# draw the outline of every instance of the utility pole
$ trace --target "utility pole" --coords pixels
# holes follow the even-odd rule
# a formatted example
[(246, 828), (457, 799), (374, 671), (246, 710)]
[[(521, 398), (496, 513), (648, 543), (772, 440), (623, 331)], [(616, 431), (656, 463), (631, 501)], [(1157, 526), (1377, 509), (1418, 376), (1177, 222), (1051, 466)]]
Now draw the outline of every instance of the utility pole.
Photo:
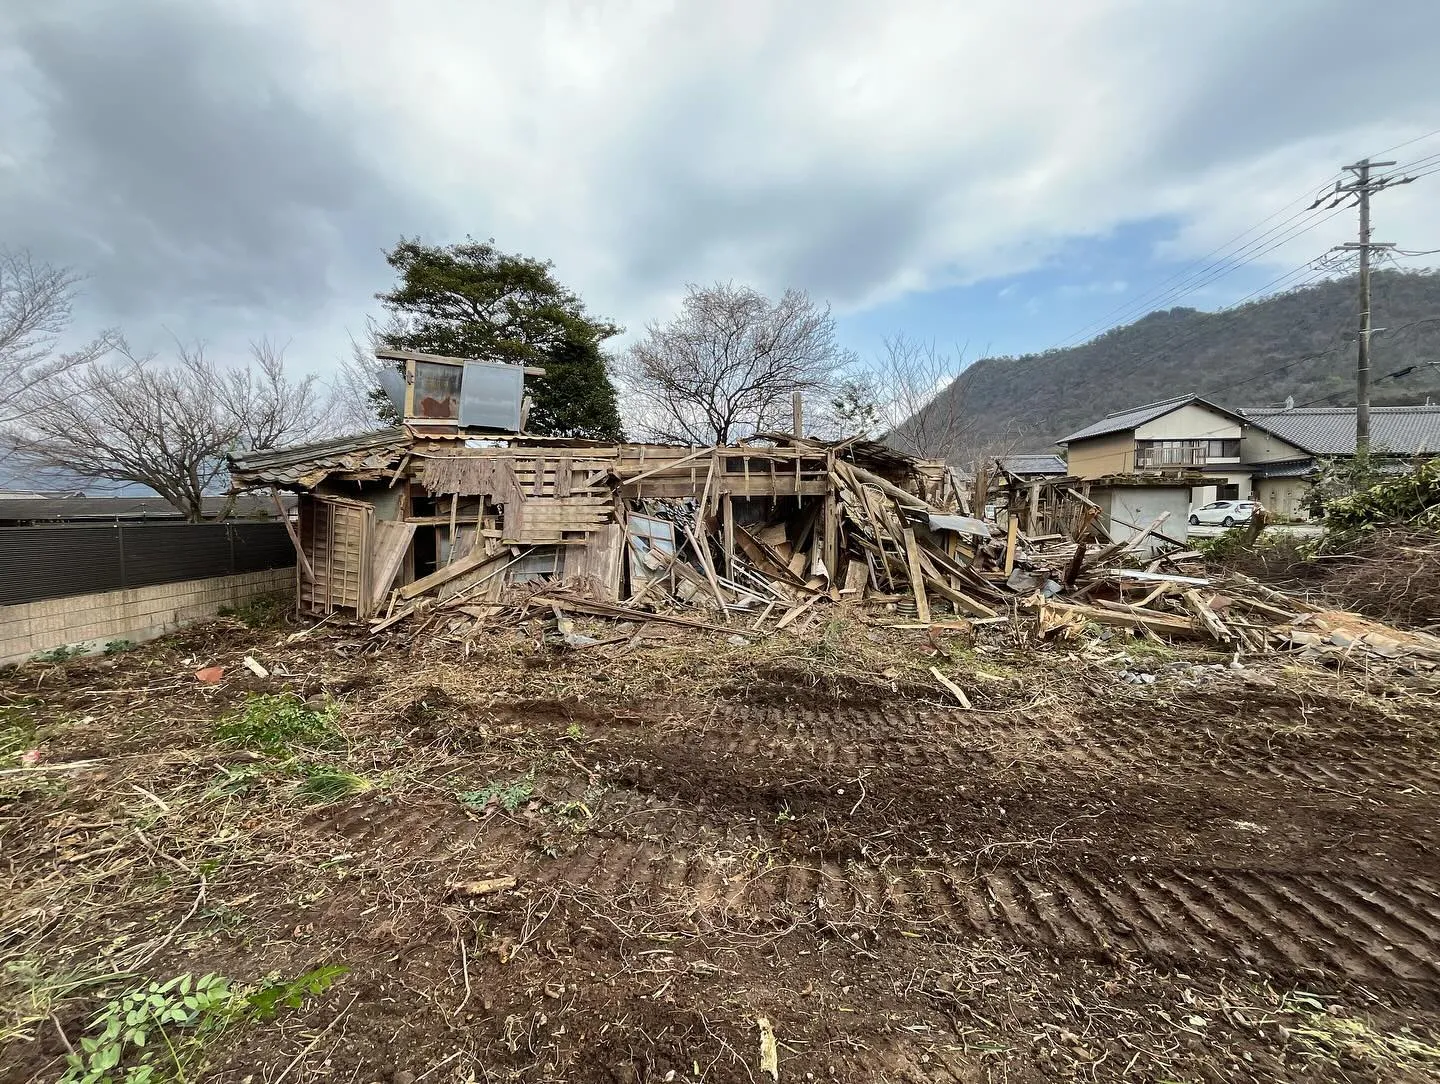
[[(1359, 241), (1337, 247), (1342, 250), (1357, 251), (1359, 260), (1359, 319), (1356, 380), (1356, 454), (1362, 456), (1370, 447), (1369, 401), (1370, 339), (1374, 330), (1371, 325), (1371, 250), (1394, 248), (1395, 243), (1376, 243), (1371, 240), (1370, 199), (1372, 194), (1392, 186), (1412, 182), (1414, 177), (1372, 176), (1372, 171), (1395, 165), (1395, 161), (1373, 161), (1367, 158), (1342, 168), (1355, 176), (1346, 184), (1336, 181), (1331, 207), (1335, 206), (1351, 195), (1359, 209)], [(1323, 196), (1312, 206), (1317, 206), (1329, 196)]]

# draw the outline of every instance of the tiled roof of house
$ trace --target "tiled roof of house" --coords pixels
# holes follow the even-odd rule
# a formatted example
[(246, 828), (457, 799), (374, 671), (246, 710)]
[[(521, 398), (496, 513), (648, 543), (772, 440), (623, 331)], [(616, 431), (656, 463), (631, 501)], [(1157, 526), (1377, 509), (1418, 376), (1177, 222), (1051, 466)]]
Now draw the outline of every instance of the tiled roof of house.
[[(1356, 408), (1323, 407), (1319, 408), (1248, 408), (1239, 412), (1246, 421), (1313, 455), (1349, 455), (1355, 452)], [(1372, 407), (1370, 413), (1372, 449), (1397, 455), (1440, 454), (1440, 406), (1401, 406), (1397, 407)]]
[(1194, 394), (1180, 396), (1111, 413), (1098, 421), (1058, 441), (1061, 445), (1080, 440), (1131, 430), (1189, 404), (1194, 403), (1228, 416), (1235, 417), (1234, 413)]

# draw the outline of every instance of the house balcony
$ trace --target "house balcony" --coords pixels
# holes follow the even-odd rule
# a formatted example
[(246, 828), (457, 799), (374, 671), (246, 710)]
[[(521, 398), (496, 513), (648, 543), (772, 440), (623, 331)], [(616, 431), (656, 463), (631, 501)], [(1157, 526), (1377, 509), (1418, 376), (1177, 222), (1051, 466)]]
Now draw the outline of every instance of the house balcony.
[(1232, 439), (1195, 439), (1188, 440), (1141, 441), (1136, 444), (1134, 463), (1136, 471), (1156, 471), (1194, 469), (1218, 465), (1239, 465), (1239, 441)]

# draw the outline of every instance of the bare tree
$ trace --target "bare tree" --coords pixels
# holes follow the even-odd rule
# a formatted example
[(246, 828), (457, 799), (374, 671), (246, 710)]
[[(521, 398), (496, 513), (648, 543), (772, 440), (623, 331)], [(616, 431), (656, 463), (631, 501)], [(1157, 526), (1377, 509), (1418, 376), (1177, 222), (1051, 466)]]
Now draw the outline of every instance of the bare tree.
[(833, 393), (837, 381), (856, 358), (839, 345), (829, 307), (816, 304), (802, 291), (788, 290), (775, 302), (749, 287), (720, 283), (706, 288), (690, 285), (679, 314), (668, 323), (651, 322), (644, 337), (627, 351), (618, 367), (630, 421), (655, 438), (696, 444), (725, 443), (756, 432), (788, 427), (793, 393), (818, 401)]
[(327, 411), (313, 375), (292, 381), (283, 371), (283, 352), (266, 342), (252, 344), (253, 366), (238, 370), (216, 366), (200, 347), (179, 346), (175, 363), (161, 365), (152, 357), (136, 357), (121, 346), (122, 361), (71, 368), (52, 376), (43, 409), (27, 410), (21, 420), (5, 428), (4, 440), (22, 464), (40, 470), (60, 468), (89, 479), (142, 484), (154, 490), (192, 521), (203, 519), (203, 498), (220, 490), (227, 472), (226, 455), (319, 436), (327, 426)]
[(335, 428), (343, 432), (358, 432), (386, 425), (398, 425), (401, 420), (401, 407), (394, 402), (383, 386), (394, 371), (392, 362), (382, 361), (375, 356), (375, 350), (389, 340), (379, 324), (370, 318), (361, 337), (350, 336), (350, 357), (343, 359), (331, 389)]
[(35, 262), (28, 252), (0, 248), (0, 425), (14, 422), (26, 410), (45, 405), (53, 398), (49, 387), (56, 377), (91, 364), (114, 348), (118, 339), (115, 333), (108, 331), (71, 351), (60, 350), (61, 341), (71, 322), (73, 300), (80, 278), (69, 270)]
[(883, 350), (871, 369), (870, 377), (876, 404), (889, 425), (885, 440), (894, 447), (921, 458), (956, 460), (965, 449), (966, 436), (973, 427), (973, 417), (967, 413), (965, 399), (967, 365), (963, 348), (950, 352), (940, 350), (933, 341), (926, 343), (909, 337), (902, 332), (883, 340)]

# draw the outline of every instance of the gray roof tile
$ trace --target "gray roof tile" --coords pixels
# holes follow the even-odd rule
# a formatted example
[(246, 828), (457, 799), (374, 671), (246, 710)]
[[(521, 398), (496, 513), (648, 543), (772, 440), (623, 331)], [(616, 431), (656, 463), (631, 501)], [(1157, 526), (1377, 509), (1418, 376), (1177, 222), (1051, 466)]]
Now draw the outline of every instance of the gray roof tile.
[(1061, 445), (1076, 441), (1131, 430), (1191, 403), (1196, 403), (1222, 414), (1233, 417), (1234, 413), (1194, 394), (1177, 397), (1114, 412), (1094, 423), (1058, 441)]
[[(1248, 408), (1239, 412), (1248, 422), (1313, 455), (1349, 455), (1355, 452), (1355, 408), (1322, 407), (1318, 408)], [(1372, 446), (1375, 450), (1408, 456), (1418, 454), (1440, 454), (1440, 406), (1402, 406), (1398, 407), (1372, 407), (1370, 412)]]

